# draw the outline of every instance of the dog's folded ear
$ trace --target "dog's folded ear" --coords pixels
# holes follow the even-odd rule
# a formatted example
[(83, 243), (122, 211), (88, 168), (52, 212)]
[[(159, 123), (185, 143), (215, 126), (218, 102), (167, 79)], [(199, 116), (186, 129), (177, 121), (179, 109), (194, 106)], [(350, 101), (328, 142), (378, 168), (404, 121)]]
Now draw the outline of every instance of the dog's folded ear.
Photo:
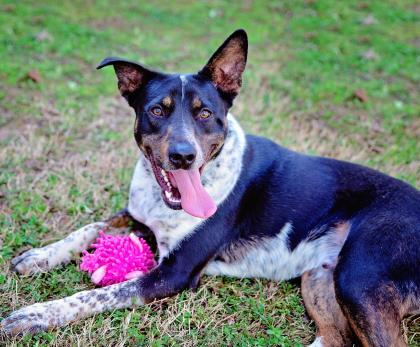
[(242, 74), (245, 68), (247, 59), (248, 43), (247, 34), (242, 28), (232, 33), (212, 56), (206, 65), (198, 74), (206, 78), (210, 79), (217, 89), (223, 93), (228, 95), (234, 98), (238, 93), (242, 83)]
[(128, 99), (129, 95), (130, 95), (143, 86), (157, 73), (144, 67), (135, 62), (120, 58), (116, 57), (107, 57), (97, 66), (97, 70), (110, 65), (113, 65), (118, 81), (118, 87), (122, 95), (123, 96)]

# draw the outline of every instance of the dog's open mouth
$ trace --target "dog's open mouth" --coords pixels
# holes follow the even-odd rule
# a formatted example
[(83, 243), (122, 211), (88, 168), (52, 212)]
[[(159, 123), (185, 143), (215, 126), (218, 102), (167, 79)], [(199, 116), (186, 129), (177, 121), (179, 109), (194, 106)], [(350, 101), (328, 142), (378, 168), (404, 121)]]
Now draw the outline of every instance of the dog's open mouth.
[(166, 171), (157, 165), (152, 155), (149, 154), (148, 157), (150, 162), (157, 182), (162, 190), (162, 198), (168, 207), (177, 210), (181, 209), (193, 216), (201, 218), (208, 218), (216, 212), (217, 207), (213, 200), (204, 188), (201, 182), (201, 176), (200, 169), (179, 170), (171, 171)]

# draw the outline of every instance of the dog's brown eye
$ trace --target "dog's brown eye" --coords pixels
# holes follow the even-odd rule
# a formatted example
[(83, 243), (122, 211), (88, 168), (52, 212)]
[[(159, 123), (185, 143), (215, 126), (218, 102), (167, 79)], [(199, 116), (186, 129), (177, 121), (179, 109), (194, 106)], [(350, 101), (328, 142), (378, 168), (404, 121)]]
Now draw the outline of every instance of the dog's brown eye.
[(150, 111), (154, 116), (161, 117), (163, 114), (162, 108), (158, 106), (153, 106), (155, 107), (152, 107)]
[(199, 114), (199, 116), (201, 119), (205, 119), (209, 118), (212, 114), (210, 110), (206, 109), (202, 109)]

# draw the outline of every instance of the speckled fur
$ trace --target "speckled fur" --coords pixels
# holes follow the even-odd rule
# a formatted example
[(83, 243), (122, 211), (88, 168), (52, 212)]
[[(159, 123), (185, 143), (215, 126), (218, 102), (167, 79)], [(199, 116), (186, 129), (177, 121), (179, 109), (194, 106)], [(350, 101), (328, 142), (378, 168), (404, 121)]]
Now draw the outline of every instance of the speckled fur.
[(52, 327), (62, 326), (74, 321), (102, 312), (109, 310), (125, 308), (130, 306), (143, 304), (143, 302), (137, 294), (137, 289), (136, 280), (132, 280), (106, 287), (88, 291), (83, 291), (62, 299), (39, 303), (25, 307), (14, 312), (1, 323), (6, 333), (11, 334), (18, 334), (23, 332), (30, 333), (34, 333), (47, 330)]
[(73, 258), (74, 254), (80, 253), (88, 247), (96, 238), (100, 230), (104, 230), (108, 228), (108, 224), (103, 222), (97, 222), (85, 226), (70, 234), (64, 239), (41, 248), (32, 249), (13, 259), (12, 261), (12, 265), (17, 272), (21, 274), (32, 274), (52, 269), (57, 266), (68, 262)]
[(334, 283), (333, 278), (335, 266), (322, 266), (306, 272), (302, 275), (301, 287), (301, 291), (305, 306), (310, 317), (315, 321), (317, 329), (317, 337), (315, 341), (311, 346), (347, 347), (352, 346), (351, 330), (347, 321), (336, 299), (334, 291)]

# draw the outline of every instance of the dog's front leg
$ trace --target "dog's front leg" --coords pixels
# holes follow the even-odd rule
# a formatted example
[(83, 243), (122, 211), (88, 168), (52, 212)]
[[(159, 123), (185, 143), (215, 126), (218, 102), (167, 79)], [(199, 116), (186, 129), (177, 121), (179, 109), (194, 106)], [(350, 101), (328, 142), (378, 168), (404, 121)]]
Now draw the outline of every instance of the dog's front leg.
[(74, 255), (83, 251), (96, 239), (100, 230), (107, 230), (108, 224), (104, 222), (97, 222), (85, 226), (70, 234), (65, 238), (59, 241), (43, 247), (31, 249), (16, 257), (11, 262), (14, 270), (19, 273), (27, 275), (49, 270), (59, 265), (67, 263), (72, 259)]
[(35, 248), (25, 252), (19, 256), (15, 257), (11, 263), (15, 271), (21, 274), (32, 274), (43, 271), (49, 270), (55, 267), (69, 262), (75, 255), (87, 249), (92, 242), (97, 238), (99, 231), (111, 228), (118, 229), (128, 227), (133, 220), (125, 209), (107, 220), (103, 222), (92, 223), (81, 228), (71, 233), (64, 239), (41, 248)]
[(128, 307), (133, 304), (140, 304), (150, 302), (156, 299), (172, 296), (187, 288), (195, 287), (203, 268), (222, 246), (231, 240), (234, 232), (222, 227), (227, 225), (222, 220), (219, 224), (209, 220), (201, 229), (195, 231), (193, 235), (186, 239), (161, 262), (161, 264), (143, 277), (115, 285), (89, 291), (84, 291), (63, 299), (31, 305), (14, 312), (0, 323), (3, 328), (7, 333), (14, 334), (39, 331), (64, 325), (72, 321), (87, 317), (102, 312), (120, 308)]
[(88, 317), (101, 312), (138, 305), (144, 303), (138, 293), (138, 279), (134, 279), (126, 282), (92, 290), (80, 292), (68, 297), (62, 299), (39, 303), (22, 308), (14, 312), (0, 323), (1, 328), (8, 334), (13, 335), (29, 333), (34, 333), (65, 325), (70, 322)]
[(139, 305), (156, 299), (174, 295), (191, 284), (189, 270), (172, 267), (168, 258), (163, 263), (142, 278), (134, 279), (126, 282), (88, 291), (83, 291), (62, 299), (39, 303), (19, 309), (3, 320), (0, 324), (2, 328), (6, 333), (11, 335), (40, 332), (65, 325), (73, 321), (85, 318), (102, 312), (129, 307), (133, 305)]

